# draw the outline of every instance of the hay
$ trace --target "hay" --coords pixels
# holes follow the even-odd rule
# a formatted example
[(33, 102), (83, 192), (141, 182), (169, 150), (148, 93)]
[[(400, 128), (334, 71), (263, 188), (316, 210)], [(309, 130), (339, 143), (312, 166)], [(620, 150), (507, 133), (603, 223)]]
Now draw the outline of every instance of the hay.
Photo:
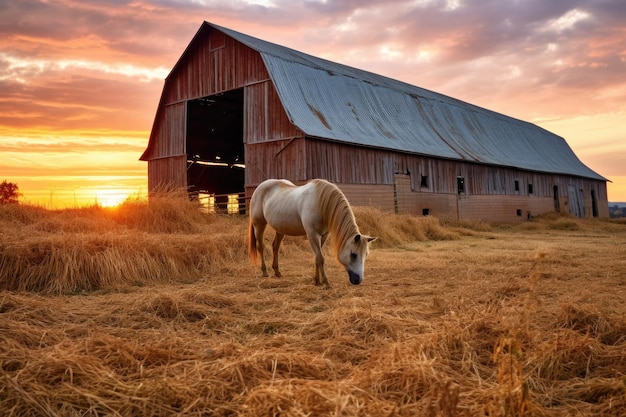
[(215, 273), (229, 267), (235, 259), (240, 259), (245, 243), (244, 224), (226, 219), (216, 222), (216, 216), (203, 214), (193, 202), (161, 198), (148, 204), (144, 202), (128, 202), (116, 209), (96, 207), (58, 211), (44, 211), (26, 206), (20, 209), (0, 207), (0, 218), (6, 231), (0, 238), (0, 289), (15, 291), (31, 291), (56, 294), (76, 293), (126, 285), (144, 285), (148, 283), (198, 279), (206, 274)]
[(422, 217), (417, 217), (409, 215), (405, 215), (383, 216), (379, 210), (371, 207), (355, 207), (354, 211), (357, 222), (361, 231), (369, 235), (378, 237), (377, 246), (386, 247), (392, 247), (410, 242), (433, 240), (453, 240), (458, 239), (459, 235), (455, 232), (442, 226), (439, 219), (430, 216)]
[[(2, 268), (0, 298), (0, 414), (8, 416), (408, 416), (622, 416), (626, 414), (626, 313), (623, 306), (625, 266), (618, 251), (626, 242), (623, 225), (590, 223), (579, 221), (577, 230), (546, 225), (528, 231), (524, 225), (492, 228), (443, 225), (434, 219), (397, 222), (397, 218), (374, 212), (361, 213), (363, 233), (382, 235), (386, 242), (372, 248), (363, 285), (349, 286), (339, 265), (327, 263), (331, 289), (312, 286), (312, 254), (301, 238), (286, 241), (283, 256), (285, 278), (262, 278), (247, 261), (245, 250), (245, 218), (200, 215), (194, 226), (161, 225), (153, 232), (144, 229), (146, 224), (99, 208), (66, 212), (0, 211), (3, 233), (0, 242)], [(182, 221), (180, 212), (165, 223)]]

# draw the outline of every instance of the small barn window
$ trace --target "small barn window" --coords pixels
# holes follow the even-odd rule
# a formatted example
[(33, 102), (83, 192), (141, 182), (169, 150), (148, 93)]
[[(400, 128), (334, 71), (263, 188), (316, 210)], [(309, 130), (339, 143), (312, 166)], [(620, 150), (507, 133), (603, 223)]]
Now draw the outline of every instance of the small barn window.
[(522, 211), (521, 209), (517, 209), (516, 212), (517, 216), (520, 217), (522, 216)]
[(464, 177), (457, 177), (457, 193), (460, 194), (464, 194), (465, 192), (465, 182)]
[(533, 194), (533, 185), (534, 184), (530, 183), (528, 185), (528, 194)]
[(515, 180), (514, 183), (514, 188), (515, 192), (519, 192), (520, 187), (519, 186), (519, 180)]
[(426, 175), (421, 175), (421, 181), (420, 186), (423, 188), (427, 188), (428, 186), (428, 176)]
[(430, 209), (428, 208), (423, 208), (422, 211), (422, 215), (425, 216), (429, 216), (430, 214)]

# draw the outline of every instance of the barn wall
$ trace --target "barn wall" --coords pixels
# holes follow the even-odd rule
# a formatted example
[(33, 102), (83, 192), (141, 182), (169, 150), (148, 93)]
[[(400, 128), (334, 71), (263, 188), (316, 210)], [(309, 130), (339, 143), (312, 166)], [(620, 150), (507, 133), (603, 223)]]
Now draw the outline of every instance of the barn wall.
[[(244, 91), (244, 143), (248, 145), (256, 144), (265, 141), (269, 138), (269, 134), (268, 99), (268, 83), (264, 82), (247, 87)], [(246, 146), (245, 153), (247, 156), (249, 147)]]
[(200, 36), (192, 51), (186, 54), (176, 68), (176, 72), (168, 77), (164, 100), (165, 104), (195, 99), (238, 88), (269, 79), (269, 75), (259, 53), (228, 37), (212, 29), (208, 36)]
[(405, 213), (419, 215), (428, 214), (440, 218), (447, 218), (454, 219), (458, 218), (457, 201), (457, 194), (427, 193), (423, 192), (421, 193), (413, 192), (411, 188), (411, 176), (404, 174), (397, 174), (395, 177), (395, 213)]
[(150, 194), (156, 191), (163, 191), (181, 188), (185, 188), (187, 184), (186, 167), (186, 156), (182, 156), (148, 160), (148, 186)]
[[(605, 182), (567, 176), (537, 173), (502, 167), (495, 167), (466, 162), (438, 159), (375, 149), (365, 148), (311, 139), (306, 140), (306, 179), (325, 178), (350, 191), (352, 201), (365, 204), (369, 201), (376, 201), (377, 205), (386, 210), (400, 213), (427, 214), (439, 217), (497, 221), (515, 221), (546, 212), (555, 211), (554, 186), (557, 186), (560, 211), (570, 213), (568, 190), (573, 187), (582, 197), (585, 217), (592, 216), (592, 205), (591, 190), (595, 190), (599, 217), (608, 217), (608, 205)], [(464, 178), (465, 190), (459, 194), (457, 177)]]
[[(420, 215), (425, 213), (441, 218), (462, 219), (479, 221), (502, 222), (521, 220), (540, 214), (555, 211), (554, 196), (539, 196), (532, 194), (512, 194), (508, 195), (498, 194), (450, 194), (415, 192), (411, 190), (411, 180), (410, 175), (396, 174), (396, 212)], [(586, 195), (584, 203), (585, 217), (592, 217), (591, 189), (602, 188), (604, 184), (598, 181), (591, 181), (582, 192)], [(597, 200), (599, 217), (608, 217), (608, 202)], [(570, 213), (567, 195), (559, 195), (560, 212)], [(553, 176), (551, 184), (556, 185), (560, 183), (567, 184), (573, 182), (572, 178), (566, 177)], [(567, 193), (567, 186), (561, 185), (559, 189), (564, 188)]]
[(393, 187), (392, 185), (373, 185), (351, 184), (337, 184), (345, 195), (351, 205), (356, 206), (369, 206), (377, 208), (383, 211), (392, 213), (394, 212)]
[(245, 87), (244, 135), (246, 167), (246, 183), (247, 197), (251, 196), (252, 190), (262, 181), (269, 178), (283, 178), (297, 183), (309, 179), (306, 174), (305, 144), (304, 133), (294, 126), (290, 121), (271, 82), (268, 81)]
[(186, 103), (176, 103), (174, 104), (166, 105), (161, 109), (161, 113), (159, 119), (160, 123), (156, 124), (152, 132), (153, 140), (151, 151), (149, 155), (150, 159), (181, 156), (185, 154), (184, 146), (185, 142), (186, 110)]
[(244, 91), (245, 92), (244, 131), (244, 143), (250, 145), (287, 139), (304, 138), (304, 133), (292, 124), (289, 119), (283, 108), (277, 93), (271, 82), (267, 81), (246, 87)]
[(159, 190), (164, 190), (187, 186), (186, 169), (186, 156), (184, 146), (185, 141), (186, 107), (183, 102), (166, 106), (162, 110), (161, 123), (155, 126), (152, 133), (154, 137), (148, 163), (148, 189), (150, 193)]
[(307, 139), (306, 143), (307, 179), (324, 178), (332, 182), (344, 184), (378, 184), (393, 185), (393, 175), (397, 168), (396, 159), (398, 154), (378, 150), (311, 139)]
[[(269, 77), (261, 57), (258, 53), (217, 31), (211, 30), (208, 36), (198, 36), (197, 41), (183, 57), (166, 81), (153, 127), (151, 140), (148, 151), (144, 158), (150, 161), (148, 165), (148, 182), (150, 191), (175, 184), (181, 187), (187, 187), (187, 175), (181, 175), (186, 169), (185, 143), (186, 137), (186, 101), (244, 87), (244, 96), (251, 95), (253, 104), (246, 109), (246, 113), (259, 113), (255, 106), (262, 104), (268, 109), (267, 103), (272, 104), (271, 88), (267, 85)], [(252, 142), (258, 137), (266, 137), (268, 133), (276, 130), (275, 122), (266, 126), (253, 124), (272, 120), (273, 115), (265, 111), (263, 120), (248, 119), (244, 123), (247, 128), (245, 140)], [(270, 90), (262, 95), (259, 100), (253, 100), (257, 82), (261, 89)], [(257, 135), (261, 130), (265, 135)]]
[(458, 214), (460, 219), (491, 222), (508, 222), (516, 220), (526, 220), (531, 218), (535, 215), (554, 211), (554, 203), (552, 198), (528, 196), (526, 197), (521, 197), (510, 195), (499, 196), (489, 195), (475, 195), (471, 196), (463, 196), (458, 199)]
[(577, 190), (579, 198), (581, 197), (584, 213), (584, 217), (592, 217), (592, 197), (591, 190), (595, 190), (598, 213), (598, 217), (609, 217), (608, 200), (607, 190), (605, 182), (588, 179), (578, 178), (563, 176), (559, 176), (559, 198), (562, 212), (567, 212), (572, 213), (573, 211), (571, 207), (572, 203), (569, 193), (570, 188)]
[(280, 140), (264, 143), (251, 145), (247, 145), (245, 154), (246, 160), (246, 194), (249, 198), (253, 190), (258, 184), (267, 179), (274, 178), (284, 178), (296, 183), (300, 183), (307, 179), (305, 178), (304, 151), (304, 138), (296, 139)]

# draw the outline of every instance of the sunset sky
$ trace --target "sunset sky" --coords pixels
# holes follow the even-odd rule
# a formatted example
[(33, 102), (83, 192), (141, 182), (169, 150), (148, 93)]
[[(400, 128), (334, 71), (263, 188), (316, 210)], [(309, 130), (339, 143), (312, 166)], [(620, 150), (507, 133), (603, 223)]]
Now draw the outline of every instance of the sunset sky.
[(3, 0), (0, 4), (0, 179), (17, 183), (23, 195), (21, 201), (53, 208), (115, 203), (147, 192), (147, 164), (137, 160), (146, 146), (164, 80), (204, 20), (327, 59), (391, 77), (533, 123), (564, 137), (582, 162), (611, 181), (608, 185), (609, 202), (626, 201), (626, 1), (620, 0), (245, 0), (41, 0)]

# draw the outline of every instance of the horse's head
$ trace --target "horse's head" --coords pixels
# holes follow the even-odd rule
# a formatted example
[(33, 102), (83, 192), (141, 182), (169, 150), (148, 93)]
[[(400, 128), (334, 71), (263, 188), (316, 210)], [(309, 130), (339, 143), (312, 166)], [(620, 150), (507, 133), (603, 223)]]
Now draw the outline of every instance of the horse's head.
[(339, 254), (338, 260), (346, 269), (351, 284), (356, 285), (360, 284), (363, 280), (364, 272), (365, 259), (369, 251), (369, 243), (375, 240), (377, 238), (359, 234), (356, 234), (345, 242), (345, 243)]

